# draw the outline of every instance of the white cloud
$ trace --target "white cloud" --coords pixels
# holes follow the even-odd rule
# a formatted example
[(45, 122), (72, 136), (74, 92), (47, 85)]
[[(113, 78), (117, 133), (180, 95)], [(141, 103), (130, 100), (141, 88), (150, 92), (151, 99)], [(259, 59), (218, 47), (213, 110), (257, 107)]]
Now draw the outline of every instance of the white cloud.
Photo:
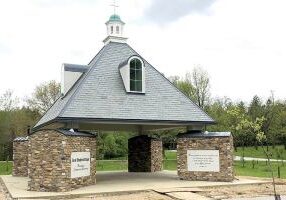
[[(187, 71), (191, 71), (194, 65), (201, 64), (210, 73), (213, 96), (228, 96), (234, 99), (250, 100), (255, 93), (266, 98), (270, 93), (273, 89), (278, 98), (286, 98), (284, 86), (286, 82), (284, 78), (286, 61), (286, 31), (283, 25), (286, 14), (284, 10), (286, 2), (282, 0), (217, 0), (210, 6), (208, 15), (202, 15), (198, 13), (185, 14), (163, 26), (153, 23), (146, 23), (150, 18), (145, 17), (146, 11), (152, 6), (152, 1), (128, 0), (121, 0), (119, 11), (122, 18), (126, 23), (126, 35), (130, 37), (130, 44), (146, 59), (160, 71), (167, 76), (174, 75), (183, 75)], [(101, 41), (105, 38), (105, 22), (112, 13), (111, 2), (101, 0), (95, 1), (87, 0), (81, 1), (77, 0), (67, 1), (30, 0), (20, 1), (0, 1), (0, 22), (1, 26), (0, 37), (0, 94), (9, 88), (13, 89), (19, 97), (23, 97), (30, 94), (35, 86), (44, 81), (55, 79), (60, 82), (60, 67), (63, 62), (87, 64), (103, 45)]]
[(209, 7), (216, 1), (214, 0), (176, 0), (175, 2), (172, 0), (153, 0), (150, 6), (146, 9), (145, 13), (146, 17), (147, 18), (152, 22), (160, 24), (163, 24), (175, 21), (191, 13), (202, 13), (206, 12)]

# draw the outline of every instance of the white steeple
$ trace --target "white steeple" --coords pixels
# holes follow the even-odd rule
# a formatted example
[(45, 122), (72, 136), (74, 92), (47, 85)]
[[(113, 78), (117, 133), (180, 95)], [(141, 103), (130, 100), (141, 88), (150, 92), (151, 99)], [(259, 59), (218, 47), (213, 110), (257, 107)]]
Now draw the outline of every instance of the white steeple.
[(107, 29), (107, 35), (109, 36), (113, 36), (122, 37), (123, 33), (123, 29), (125, 24), (123, 21), (122, 22), (119, 15), (114, 14), (112, 15), (111, 15), (109, 19), (106, 23)]
[(123, 37), (123, 32), (125, 23), (122, 21), (119, 15), (115, 14), (115, 7), (119, 7), (114, 4), (115, 5), (111, 5), (114, 7), (114, 14), (110, 16), (109, 20), (105, 23), (107, 28), (107, 37), (102, 41), (106, 44), (107, 44), (112, 41), (113, 42), (126, 43), (127, 39), (128, 38)]

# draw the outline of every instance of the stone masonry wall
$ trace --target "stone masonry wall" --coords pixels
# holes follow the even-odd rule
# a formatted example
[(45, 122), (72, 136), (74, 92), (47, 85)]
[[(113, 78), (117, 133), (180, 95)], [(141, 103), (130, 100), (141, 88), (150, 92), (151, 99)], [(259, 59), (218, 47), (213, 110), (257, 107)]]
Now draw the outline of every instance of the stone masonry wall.
[[(60, 133), (55, 130), (41, 130), (31, 135), (29, 142), (29, 153), (28, 157), (29, 163), (29, 175), (28, 190), (35, 191), (55, 191), (57, 192), (68, 191), (84, 186), (95, 184), (96, 180), (95, 178), (96, 172), (96, 137), (91, 137), (67, 136)], [(90, 152), (91, 156), (90, 165), (90, 176), (75, 178), (71, 178), (71, 152)]]
[(162, 163), (163, 159), (162, 154), (162, 141), (149, 137), (146, 135), (141, 135), (129, 139), (128, 142), (128, 171), (131, 172), (152, 172), (161, 171), (162, 169)]
[(151, 172), (161, 171), (162, 170), (163, 162), (163, 148), (162, 141), (157, 139), (151, 139)]
[[(232, 135), (228, 137), (209, 137), (187, 138), (178, 138), (177, 143), (177, 165), (178, 175), (181, 179), (188, 180), (216, 181), (233, 181), (234, 177), (233, 164), (233, 140)], [(220, 172), (214, 172), (188, 171), (187, 160), (187, 150), (219, 150), (219, 154)]]
[(13, 166), (12, 175), (14, 176), (27, 177), (28, 175), (28, 140), (15, 140), (13, 143)]

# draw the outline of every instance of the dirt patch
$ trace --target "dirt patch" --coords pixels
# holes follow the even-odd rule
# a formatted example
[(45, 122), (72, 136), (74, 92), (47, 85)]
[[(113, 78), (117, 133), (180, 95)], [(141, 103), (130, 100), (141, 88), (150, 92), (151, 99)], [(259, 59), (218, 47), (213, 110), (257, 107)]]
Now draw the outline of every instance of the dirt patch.
[[(211, 198), (215, 199), (219, 199), (240, 198), (244, 198), (262, 196), (266, 196), (273, 195), (273, 185), (269, 183), (265, 184), (244, 185), (230, 186), (210, 187), (203, 188), (204, 190), (205, 191), (197, 192), (197, 194)], [(286, 195), (286, 181), (280, 180), (278, 180), (276, 184), (276, 188), (277, 194), (284, 195)]]
[[(176, 196), (171, 197), (170, 193), (182, 193), (181, 197), (188, 197), (191, 195), (197, 194), (210, 199), (221, 199), (240, 198), (244, 198), (273, 195), (273, 185), (270, 183), (262, 183), (264, 184), (240, 185), (223, 186), (211, 187), (189, 188), (174, 188), (170, 190), (164, 189), (156, 191), (133, 192), (127, 193), (116, 194), (98, 195), (91, 195), (84, 197), (69, 197), (61, 198), (59, 197), (51, 199), (59, 199), (64, 200), (68, 199), (79, 200), (170, 200), (179, 199), (175, 197)], [(276, 180), (276, 189), (278, 194), (286, 196), (286, 180)], [(11, 198), (3, 186), (0, 178), (0, 200), (11, 200)], [(202, 198), (195, 197), (197, 198), (179, 198), (182, 199), (194, 199), (198, 200)], [(190, 194), (192, 192), (195, 194)]]
[[(200, 191), (192, 191), (196, 194), (207, 198), (216, 200), (221, 199), (221, 200), (233, 198), (244, 198), (273, 195), (273, 186), (269, 182), (264, 184), (242, 185), (225, 186), (211, 187), (206, 187), (200, 188)], [(123, 194), (119, 194), (100, 196), (90, 196), (82, 198), (74, 198), (77, 200), (94, 200), (92, 199), (101, 200), (159, 200), (170, 200), (179, 199), (171, 196), (172, 193), (161, 194), (154, 191), (144, 191), (146, 192), (135, 193)], [(286, 181), (280, 180), (276, 182), (276, 189), (278, 194), (282, 195), (286, 195)], [(192, 197), (191, 192), (185, 188), (184, 196)], [(178, 198), (181, 199), (193, 199), (195, 198)], [(196, 199), (204, 199), (198, 197)]]
[(12, 200), (12, 198), (11, 198), (9, 193), (7, 191), (4, 186), (1, 177), (0, 180), (0, 200)]
[(151, 191), (147, 191), (145, 192), (134, 193), (126, 194), (109, 195), (101, 196), (97, 196), (97, 195), (80, 198), (75, 198), (75, 200), (108, 200), (106, 199), (111, 200), (174, 200), (174, 199), (164, 195)]
[(6, 198), (1, 184), (0, 185), (0, 199), (5, 199)]

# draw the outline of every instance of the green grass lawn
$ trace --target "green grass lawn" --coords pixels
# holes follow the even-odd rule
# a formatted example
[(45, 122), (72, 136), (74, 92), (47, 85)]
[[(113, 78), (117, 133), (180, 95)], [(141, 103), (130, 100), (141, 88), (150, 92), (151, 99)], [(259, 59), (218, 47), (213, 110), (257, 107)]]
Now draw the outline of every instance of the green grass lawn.
[[(238, 176), (246, 176), (265, 177), (271, 177), (271, 172), (269, 169), (268, 165), (266, 165), (266, 162), (255, 162), (254, 167), (254, 169), (251, 161), (246, 161), (244, 167), (241, 161), (235, 161), (234, 164), (235, 175)], [(278, 177), (278, 166), (280, 166), (280, 177), (286, 179), (286, 163), (282, 164), (282, 162), (271, 162), (272, 167), (274, 174), (275, 177)], [(176, 160), (165, 160), (163, 165), (165, 170), (177, 170), (176, 165), (177, 165)]]
[[(274, 148), (271, 146), (270, 145), (268, 149), (272, 159), (282, 159), (286, 160), (286, 151), (284, 148), (284, 146), (280, 145), (281, 146), (277, 146)], [(245, 147), (244, 152), (244, 156), (247, 157), (263, 158), (267, 158), (266, 157), (262, 149), (263, 148), (259, 146), (257, 150), (255, 147)], [(242, 147), (238, 147), (236, 152), (235, 150), (234, 154), (237, 156), (242, 156), (243, 154), (243, 149)], [(265, 149), (267, 148), (265, 147), (264, 147)]]
[(96, 170), (99, 171), (110, 171), (123, 170), (127, 170), (128, 164), (127, 160), (98, 160), (96, 164)]
[[(255, 162), (254, 168), (251, 161), (247, 162), (245, 162), (245, 164), (244, 168), (241, 161), (235, 161), (234, 165), (235, 171), (235, 175), (242, 176), (246, 176), (265, 177), (271, 177), (271, 172), (269, 168), (266, 163), (267, 162), (258, 162), (258, 164)], [(284, 165), (280, 162), (271, 162), (272, 167), (274, 174), (275, 177), (278, 177), (278, 165), (280, 168), (280, 178), (282, 178), (286, 179), (286, 162)]]
[[(245, 162), (245, 167), (243, 167), (241, 161), (235, 161), (234, 166), (235, 174), (239, 176), (247, 176), (266, 177), (270, 177), (271, 174), (265, 162), (261, 162), (255, 163), (254, 168), (252, 162), (250, 161)], [(127, 160), (97, 160), (97, 171), (108, 171), (123, 170), (127, 170), (128, 163)], [(168, 170), (176, 170), (177, 166), (176, 157), (176, 151), (165, 151), (163, 169)], [(254, 147), (245, 147), (245, 157), (253, 157), (264, 158), (262, 151), (260, 146), (257, 151)], [(281, 178), (286, 178), (286, 162), (283, 166), (282, 163), (272, 162), (275, 177), (277, 177), (278, 165), (280, 166), (280, 170)], [(11, 174), (12, 170), (12, 162), (7, 163), (0, 161), (0, 175)], [(278, 158), (274, 156), (276, 151), (283, 151), (284, 155), (286, 153), (281, 145), (276, 148), (281, 150), (276, 150), (269, 146), (269, 151), (274, 152), (272, 158)], [(242, 155), (242, 149), (238, 147), (238, 151), (234, 154), (240, 156)], [(122, 159), (127, 159), (125, 158), (119, 158)]]
[(0, 175), (7, 175), (12, 173), (12, 162), (8, 162), (8, 163), (5, 161), (0, 161)]
[(163, 169), (166, 170), (177, 170), (177, 161), (175, 160), (164, 160), (163, 165)]
[(164, 153), (164, 159), (168, 160), (172, 160), (177, 159), (177, 152), (175, 151), (165, 150)]
[[(271, 177), (271, 174), (266, 163), (267, 162), (261, 162), (255, 163), (254, 167), (253, 169), (252, 163), (251, 161), (245, 162), (245, 167), (242, 166), (242, 162), (240, 161), (235, 161), (234, 165), (235, 173), (236, 176), (246, 176), (267, 177)], [(108, 171), (123, 170), (127, 170), (127, 161), (113, 160), (101, 160), (97, 161), (97, 171)], [(284, 167), (281, 162), (277, 163), (278, 162), (272, 162), (273, 172), (274, 170), (275, 177), (277, 177), (278, 165), (280, 166), (280, 170), (281, 178), (282, 178), (286, 179), (286, 164), (285, 162)], [(12, 162), (8, 162), (8, 172), (7, 170), (7, 166), (6, 162), (0, 162), (0, 175), (2, 175), (11, 174), (12, 168)], [(176, 170), (176, 164), (177, 166), (176, 160), (164, 160), (163, 167), (166, 170)]]
[[(266, 157), (262, 149), (262, 147), (258, 147), (258, 149), (257, 149), (254, 147), (245, 147), (244, 151), (245, 157), (263, 158), (267, 158)], [(284, 146), (277, 146), (274, 148), (271, 147), (273, 146), (269, 146), (269, 152), (271, 156), (272, 159), (282, 159), (286, 160), (286, 151), (284, 148)], [(166, 150), (165, 152), (164, 159), (176, 159), (176, 151), (172, 151)], [(243, 152), (242, 147), (238, 147), (236, 152), (235, 150), (234, 153), (237, 156), (242, 156), (243, 154)], [(266, 147), (265, 148), (266, 150)]]

